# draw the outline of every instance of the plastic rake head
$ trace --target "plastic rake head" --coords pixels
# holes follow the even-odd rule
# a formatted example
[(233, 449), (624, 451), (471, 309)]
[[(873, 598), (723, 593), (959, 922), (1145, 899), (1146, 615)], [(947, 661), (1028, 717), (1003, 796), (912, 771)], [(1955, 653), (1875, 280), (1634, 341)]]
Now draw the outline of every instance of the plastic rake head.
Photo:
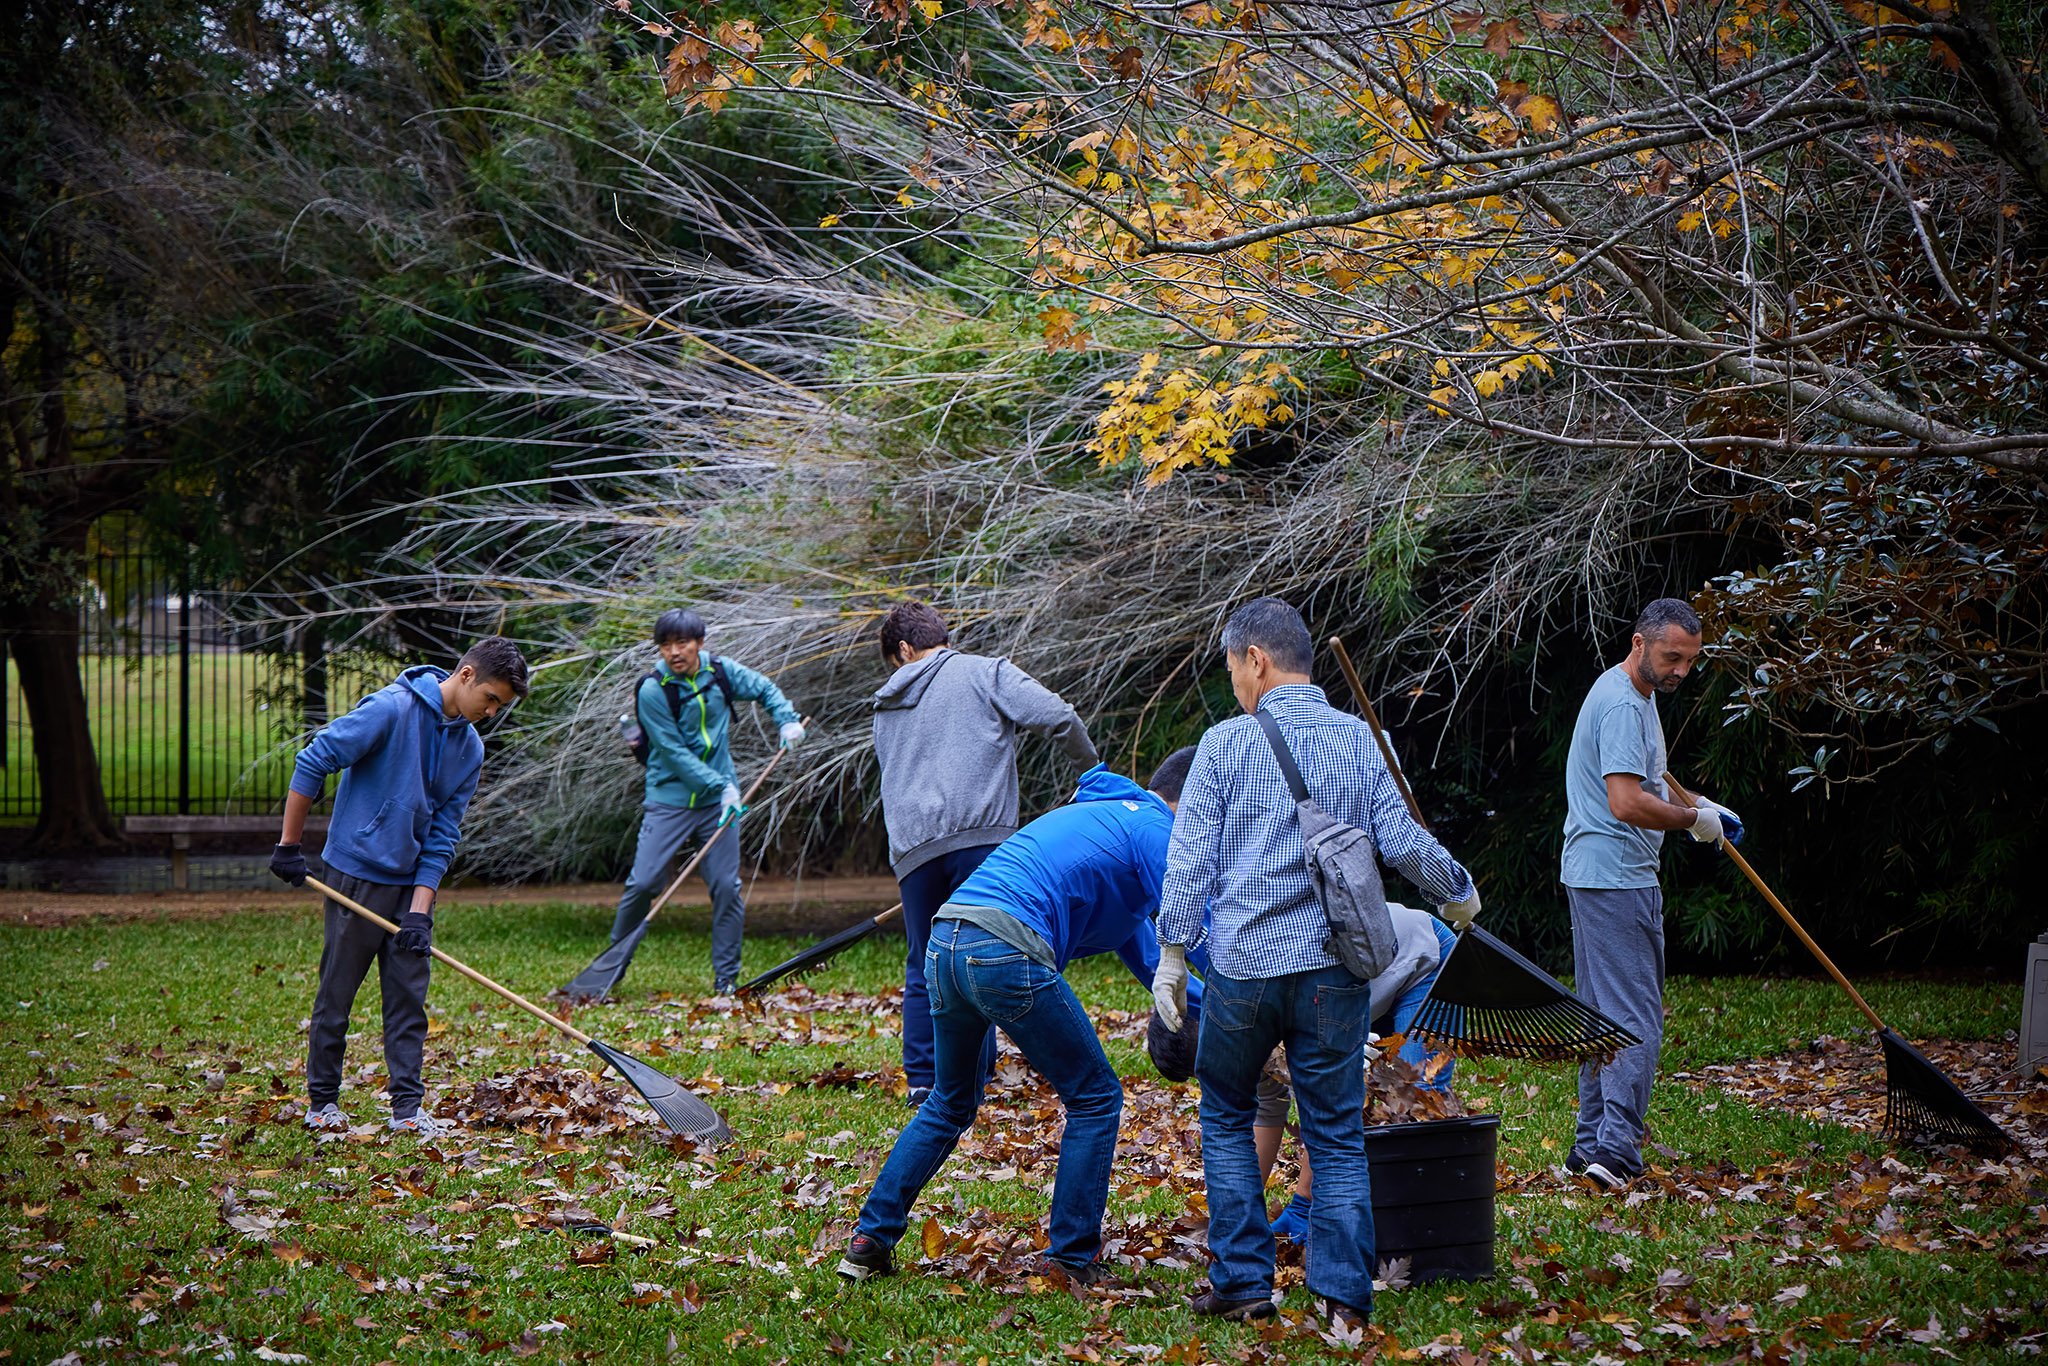
[(1878, 1033), (1886, 1061), (1887, 1105), (1884, 1132), (1896, 1141), (1911, 1143), (1924, 1141), (1959, 1144), (1995, 1154), (2014, 1147), (2011, 1137), (1915, 1047), (1888, 1028)]
[(742, 985), (736, 991), (742, 997), (754, 994), (765, 987), (785, 979), (797, 978), (822, 967), (834, 957), (878, 931), (879, 920), (871, 918), (848, 928), (807, 949)]
[(1409, 1029), (1427, 1036), (1440, 1048), (1460, 1056), (1500, 1056), (1545, 1061), (1601, 1061), (1640, 1041), (1634, 1034), (1572, 993), (1554, 978), (1488, 932), (1474, 926), (1463, 932)]

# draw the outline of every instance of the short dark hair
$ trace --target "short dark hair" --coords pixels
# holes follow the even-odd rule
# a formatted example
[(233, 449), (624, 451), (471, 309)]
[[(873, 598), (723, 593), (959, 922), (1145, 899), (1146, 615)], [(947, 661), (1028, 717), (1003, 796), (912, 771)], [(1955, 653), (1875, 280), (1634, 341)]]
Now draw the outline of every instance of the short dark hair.
[(1187, 746), (1173, 752), (1156, 767), (1147, 785), (1149, 790), (1167, 802), (1178, 803), (1197, 750), (1197, 746)]
[(1666, 597), (1652, 601), (1643, 608), (1632, 629), (1647, 641), (1659, 639), (1668, 628), (1675, 627), (1687, 634), (1701, 635), (1701, 621), (1696, 611), (1682, 599)]
[(1255, 599), (1236, 609), (1227, 620), (1222, 635), (1223, 648), (1229, 655), (1242, 655), (1247, 647), (1255, 645), (1265, 652), (1282, 671), (1307, 675), (1312, 670), (1313, 644), (1306, 624), (1300, 613), (1282, 598), (1268, 596)]
[(467, 665), (473, 669), (479, 681), (501, 682), (509, 686), (520, 700), (529, 694), (529, 667), (520, 650), (512, 641), (501, 636), (490, 636), (473, 643), (459, 661), (458, 666)]
[(881, 625), (880, 646), (885, 662), (893, 668), (897, 663), (900, 647), (906, 643), (920, 651), (947, 644), (950, 638), (944, 619), (924, 601), (912, 599), (898, 604), (889, 611)]
[(688, 609), (669, 609), (660, 614), (654, 626), (654, 642), (659, 645), (674, 641), (704, 640), (707, 633), (706, 625), (700, 614)]

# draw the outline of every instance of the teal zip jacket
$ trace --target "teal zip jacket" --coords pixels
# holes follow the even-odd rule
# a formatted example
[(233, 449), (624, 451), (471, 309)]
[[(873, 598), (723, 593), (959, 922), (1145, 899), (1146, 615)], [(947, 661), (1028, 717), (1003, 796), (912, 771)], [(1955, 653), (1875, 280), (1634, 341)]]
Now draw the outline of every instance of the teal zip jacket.
[[(729, 747), (730, 713), (710, 667), (711, 652), (701, 651), (696, 676), (678, 681), (684, 701), (679, 723), (663, 690), (676, 678), (659, 659), (655, 666), (660, 678), (643, 678), (636, 695), (637, 719), (650, 747), (645, 778), (645, 801), (649, 804), (681, 808), (717, 806), (722, 788), (737, 781)], [(766, 708), (778, 726), (801, 718), (777, 686), (764, 675), (723, 656), (720, 661), (737, 700), (751, 700)]]

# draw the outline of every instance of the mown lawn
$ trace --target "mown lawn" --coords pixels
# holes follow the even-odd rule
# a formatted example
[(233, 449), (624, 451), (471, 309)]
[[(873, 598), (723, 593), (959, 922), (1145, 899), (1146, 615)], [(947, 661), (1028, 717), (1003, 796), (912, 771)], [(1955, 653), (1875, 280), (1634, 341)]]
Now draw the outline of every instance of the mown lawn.
[[(37, 1363), (186, 1355), (211, 1359), (413, 1360), (497, 1356), (708, 1361), (1277, 1360), (1355, 1355), (1294, 1322), (1259, 1330), (1196, 1321), (1184, 1302), (1200, 1285), (1199, 1260), (1153, 1262), (1113, 1292), (1079, 1297), (1019, 1276), (1050, 1178), (1055, 1123), (1010, 1100), (941, 1174), (924, 1207), (944, 1263), (920, 1271), (916, 1225), (893, 1280), (842, 1290), (832, 1267), (860, 1197), (906, 1112), (891, 1091), (895, 1017), (877, 998), (900, 964), (900, 939), (874, 942), (822, 972), (808, 1013), (706, 1011), (689, 998), (710, 976), (702, 928), (673, 924), (654, 934), (615, 1004), (577, 1012), (577, 1023), (701, 1085), (741, 1140), (715, 1155), (695, 1154), (648, 1125), (569, 1133), (473, 1126), (430, 1148), (382, 1132), (374, 985), (360, 999), (345, 1109), (378, 1127), (324, 1143), (299, 1130), (303, 1034), (319, 944), (312, 899), (302, 913), (0, 931), (0, 1354)], [(1487, 1285), (1439, 1284), (1384, 1291), (1366, 1348), (1391, 1359), (2005, 1360), (2048, 1343), (2048, 1193), (2037, 1166), (1898, 1154), (1871, 1135), (1670, 1083), (1660, 1087), (1652, 1119), (1668, 1177), (1623, 1202), (1555, 1175), (1569, 1132), (1574, 1079), (1566, 1069), (1462, 1063), (1460, 1089), (1468, 1104), (1502, 1115), (1498, 1278)], [(1103, 1011), (1131, 1098), (1111, 1213), (1126, 1252), (1183, 1248), (1201, 1198), (1191, 1093), (1163, 1088), (1142, 1056), (1143, 993), (1108, 959), (1071, 973), (1083, 998)], [(1746, 1058), (1857, 1030), (1858, 1020), (1831, 987), (1799, 980), (1674, 981), (1668, 1070)], [(568, 978), (601, 943), (609, 910), (553, 906), (462, 910), (444, 919), (442, 946), (533, 996)], [(445, 969), (435, 984), (429, 1086), (465, 1102), (480, 1079), (588, 1060)], [(1909, 1036), (2001, 1037), (2017, 1020), (2016, 987), (1874, 982), (1867, 994)], [(641, 1250), (565, 1235), (549, 1216), (574, 1205), (658, 1242)], [(970, 1253), (1015, 1234), (1015, 1253), (976, 1262)], [(797, 946), (750, 942), (753, 969)]]

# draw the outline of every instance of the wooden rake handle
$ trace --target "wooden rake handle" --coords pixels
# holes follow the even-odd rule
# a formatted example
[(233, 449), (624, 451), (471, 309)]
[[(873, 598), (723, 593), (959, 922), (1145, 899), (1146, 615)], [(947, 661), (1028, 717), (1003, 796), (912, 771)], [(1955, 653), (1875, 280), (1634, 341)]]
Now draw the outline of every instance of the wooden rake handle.
[[(1885, 1023), (1808, 933), (1739, 851), (1724, 837), (1718, 845), (1744, 874), (1800, 941), (1840, 986), (1873, 1027), (1881, 1031), (1886, 1029)], [(1667, 771), (1663, 776), (1667, 784), (1685, 805), (1697, 807), (1699, 802)]]
[[(703, 843), (654, 902), (642, 921), (643, 925), (652, 920), (693, 872), (715, 842), (730, 828), (731, 822), (722, 822)], [(789, 751), (785, 748), (779, 750), (742, 794), (742, 806), (746, 805)], [(807, 726), (811, 718), (802, 717), (799, 723)]]
[[(469, 979), (586, 1046), (592, 1042), (591, 1037), (538, 1005), (501, 985), (434, 946), (431, 951), (433, 957)], [(309, 875), (305, 884), (390, 934), (398, 934), (398, 926), (359, 903)]]
[(1333, 635), (1328, 641), (1364, 718), (1367, 722), (1385, 763), (1414, 820), (1426, 831), (1430, 828), (1422, 813), (1391, 747), (1359, 676), (1340, 637)]

